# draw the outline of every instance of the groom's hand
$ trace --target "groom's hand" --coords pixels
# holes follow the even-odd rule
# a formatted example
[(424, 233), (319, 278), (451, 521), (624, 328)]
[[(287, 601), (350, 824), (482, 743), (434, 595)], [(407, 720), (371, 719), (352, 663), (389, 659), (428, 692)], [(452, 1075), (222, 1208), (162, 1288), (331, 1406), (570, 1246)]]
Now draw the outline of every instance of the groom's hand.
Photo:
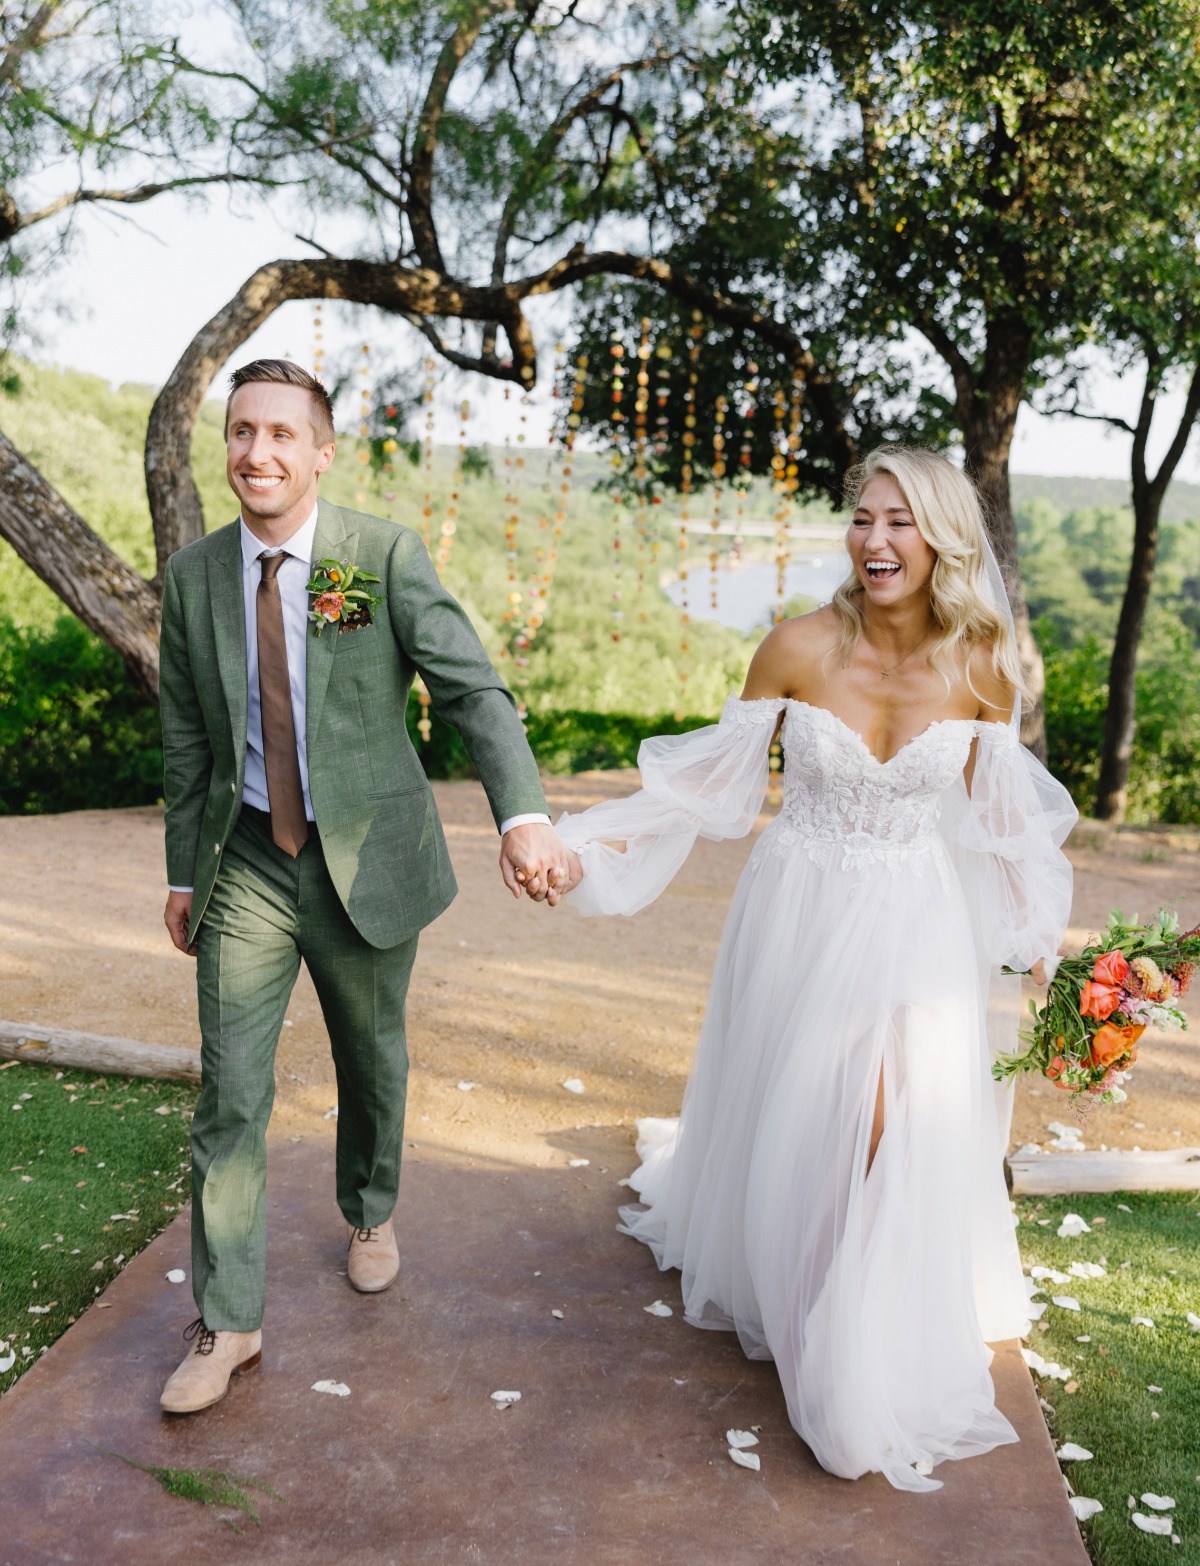
[(564, 845), (552, 826), (541, 823), (527, 823), (510, 829), (501, 840), (500, 869), (505, 883), (517, 899), (524, 891), (536, 902), (546, 901), (551, 907), (582, 878), (582, 869), (576, 856)]
[(189, 930), (192, 905), (192, 893), (171, 891), (168, 896), (164, 916), (164, 921), (176, 948), (187, 955), (195, 956), (195, 947), (189, 947)]

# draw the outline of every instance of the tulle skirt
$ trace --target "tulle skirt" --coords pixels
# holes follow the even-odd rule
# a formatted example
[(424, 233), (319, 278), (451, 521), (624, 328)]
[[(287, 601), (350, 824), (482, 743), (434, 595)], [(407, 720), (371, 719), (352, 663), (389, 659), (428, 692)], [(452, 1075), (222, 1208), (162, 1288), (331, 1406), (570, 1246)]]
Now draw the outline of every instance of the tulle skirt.
[[(877, 1470), (903, 1490), (936, 1489), (930, 1467), (1017, 1440), (995, 1405), (986, 1343), (1028, 1331), (1026, 1296), (1002, 1169), (1008, 1102), (990, 1077), (986, 1019), (988, 966), (974, 944), (971, 917), (950, 856), (938, 836), (901, 864), (824, 862), (775, 824), (763, 832), (738, 885), (721, 944), (697, 1053), (679, 1121), (639, 1122), (640, 1167), (631, 1182), (643, 1204), (621, 1210), (625, 1231), (650, 1246), (661, 1268), (680, 1268), (686, 1316), (695, 1326), (735, 1330), (748, 1356), (775, 1360), (792, 1423), (827, 1470), (848, 1479)], [(886, 1126), (868, 1170), (872, 1119), (882, 1074)]]

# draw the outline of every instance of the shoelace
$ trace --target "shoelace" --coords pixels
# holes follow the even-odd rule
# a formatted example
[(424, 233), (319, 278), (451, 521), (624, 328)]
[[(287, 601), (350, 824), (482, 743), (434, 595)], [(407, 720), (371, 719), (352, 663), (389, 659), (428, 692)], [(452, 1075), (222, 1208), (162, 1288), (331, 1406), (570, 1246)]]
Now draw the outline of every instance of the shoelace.
[(207, 1355), (213, 1352), (217, 1335), (215, 1331), (207, 1328), (202, 1317), (198, 1317), (184, 1330), (183, 1335), (185, 1341), (196, 1340), (195, 1353), (202, 1355)]
[(379, 1230), (379, 1226), (355, 1229), (354, 1240), (363, 1243), (374, 1243)]

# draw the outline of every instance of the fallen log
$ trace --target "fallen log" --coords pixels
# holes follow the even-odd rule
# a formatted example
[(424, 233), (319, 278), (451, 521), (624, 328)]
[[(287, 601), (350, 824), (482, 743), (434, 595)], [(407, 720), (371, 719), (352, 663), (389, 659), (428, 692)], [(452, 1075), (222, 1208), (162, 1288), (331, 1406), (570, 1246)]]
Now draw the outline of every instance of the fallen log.
[(98, 1074), (156, 1078), (197, 1083), (200, 1079), (200, 1056), (198, 1051), (25, 1023), (0, 1020), (0, 1057), (28, 1063), (91, 1071)]
[(1181, 1148), (1162, 1151), (1085, 1151), (1076, 1153), (1012, 1155), (1008, 1161), (1012, 1176), (1012, 1193), (1017, 1196), (1109, 1193), (1123, 1191), (1200, 1191), (1200, 1148)]

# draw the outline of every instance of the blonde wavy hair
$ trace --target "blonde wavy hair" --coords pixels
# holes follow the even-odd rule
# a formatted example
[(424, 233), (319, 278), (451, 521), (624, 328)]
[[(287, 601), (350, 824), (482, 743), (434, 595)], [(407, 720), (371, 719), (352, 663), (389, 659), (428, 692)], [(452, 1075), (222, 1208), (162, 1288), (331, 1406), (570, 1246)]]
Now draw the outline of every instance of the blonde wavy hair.
[[(1008, 617), (994, 607), (985, 585), (985, 520), (980, 500), (971, 481), (945, 457), (925, 449), (890, 446), (877, 448), (847, 474), (845, 490), (848, 503), (855, 509), (866, 483), (882, 473), (892, 477), (902, 491), (921, 536), (936, 553), (930, 585), (932, 613), (939, 632), (928, 654), (927, 661), (949, 684), (959, 657), (963, 656), (968, 687), (978, 696), (970, 679), (970, 659), (977, 648), (988, 647), (993, 671), (1027, 699), (1029, 695)], [(853, 569), (836, 591), (831, 602), (841, 624), (839, 651), (843, 664), (847, 664), (864, 630), (864, 589)]]

